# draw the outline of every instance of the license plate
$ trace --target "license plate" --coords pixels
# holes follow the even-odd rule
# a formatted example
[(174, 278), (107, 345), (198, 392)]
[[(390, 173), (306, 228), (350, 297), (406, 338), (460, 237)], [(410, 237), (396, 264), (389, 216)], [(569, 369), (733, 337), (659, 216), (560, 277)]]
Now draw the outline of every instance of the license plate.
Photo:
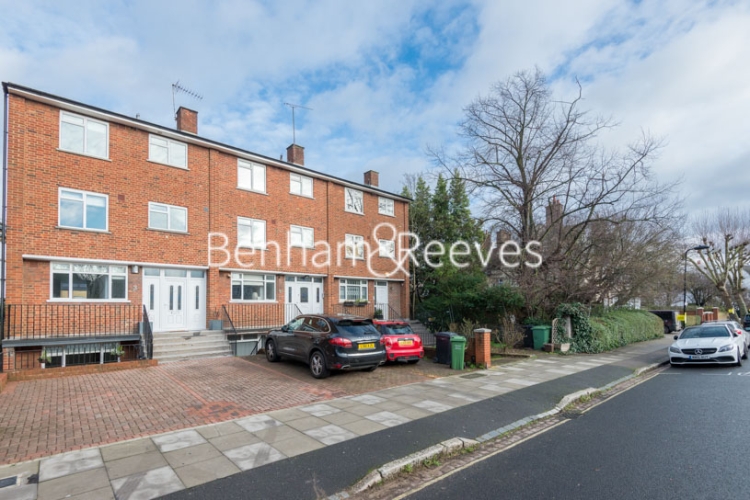
[(694, 355), (690, 356), (691, 361), (692, 360), (700, 360), (709, 359), (709, 356), (705, 355)]
[(361, 350), (373, 349), (375, 348), (375, 344), (373, 343), (362, 343), (358, 345), (358, 349)]
[(408, 347), (413, 346), (413, 340), (399, 340), (398, 342), (399, 346), (404, 347)]

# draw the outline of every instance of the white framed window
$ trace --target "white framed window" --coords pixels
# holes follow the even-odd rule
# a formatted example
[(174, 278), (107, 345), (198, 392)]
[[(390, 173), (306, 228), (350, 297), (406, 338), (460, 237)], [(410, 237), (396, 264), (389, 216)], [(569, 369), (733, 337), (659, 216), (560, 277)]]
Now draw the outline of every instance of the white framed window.
[(73, 114), (65, 111), (60, 111), (60, 118), (59, 149), (66, 151), (73, 152), (101, 158), (108, 159), (108, 146), (109, 124), (104, 122), (83, 116)]
[(154, 229), (181, 232), (187, 232), (187, 209), (183, 207), (174, 206), (153, 202), (149, 202), (149, 228)]
[(108, 265), (77, 263), (52, 262), (50, 265), (51, 269), (51, 300), (127, 300), (127, 266), (121, 265)]
[(385, 240), (381, 239), (379, 242), (379, 256), (382, 257), (395, 258), (395, 242), (392, 240)]
[(292, 225), (290, 228), (290, 246), (295, 247), (314, 248), (314, 230), (310, 228)]
[(266, 166), (241, 160), (238, 160), (238, 188), (264, 193), (266, 192)]
[(366, 301), (368, 298), (368, 289), (367, 280), (349, 279), (341, 279), (339, 286), (340, 297), (339, 295), (340, 302), (349, 301)]
[(237, 273), (231, 273), (231, 297), (233, 301), (259, 301), (272, 302), (276, 300), (276, 279), (274, 275), (264, 275)]
[(266, 249), (266, 222), (262, 220), (258, 220), (240, 217), (238, 217), (238, 246), (247, 248)]
[(391, 216), (395, 216), (394, 200), (389, 198), (379, 197), (378, 200), (378, 210), (379, 214)]
[(349, 188), (345, 188), (345, 211), (350, 212), (361, 214), (364, 214), (363, 196), (363, 192), (355, 189)]
[(187, 168), (187, 144), (169, 139), (153, 135), (149, 135), (149, 161), (160, 163), (181, 168)]
[(313, 180), (312, 178), (293, 173), (290, 173), (290, 193), (293, 194), (313, 198)]
[(107, 231), (108, 227), (108, 196), (103, 194), (94, 193), (64, 188), (59, 188), (59, 218), (58, 223), (59, 227), (74, 228), (101, 231)]
[(364, 259), (364, 237), (359, 235), (345, 234), (345, 254), (346, 258), (351, 259)]

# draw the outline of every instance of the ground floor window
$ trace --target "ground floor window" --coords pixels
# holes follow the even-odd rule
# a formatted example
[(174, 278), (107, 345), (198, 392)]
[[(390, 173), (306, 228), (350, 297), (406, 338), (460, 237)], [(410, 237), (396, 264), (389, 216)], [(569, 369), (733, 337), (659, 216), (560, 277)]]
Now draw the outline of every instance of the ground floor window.
[(231, 277), (232, 281), (232, 300), (253, 301), (275, 301), (276, 296), (275, 289), (275, 275), (263, 275), (236, 273), (232, 273)]
[(339, 287), (340, 295), (340, 302), (349, 301), (366, 301), (368, 298), (368, 293), (367, 280), (347, 279), (341, 279)]
[(127, 266), (117, 265), (79, 264), (51, 262), (52, 285), (51, 298), (56, 299), (105, 300), (127, 299)]

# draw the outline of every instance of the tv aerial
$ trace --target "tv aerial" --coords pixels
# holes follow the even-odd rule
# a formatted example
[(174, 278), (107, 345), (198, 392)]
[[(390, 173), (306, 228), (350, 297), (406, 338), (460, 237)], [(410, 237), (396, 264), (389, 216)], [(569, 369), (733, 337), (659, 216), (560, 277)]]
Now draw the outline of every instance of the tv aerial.
[(203, 99), (203, 96), (194, 91), (182, 86), (179, 81), (172, 84), (173, 109), (173, 111), (176, 117), (176, 112), (175, 95), (179, 93), (184, 93), (190, 96), (199, 101)]
[(312, 108), (306, 107), (301, 105), (289, 103), (285, 102), (284, 105), (289, 106), (292, 110), (293, 132), (293, 144), (296, 144), (296, 133), (295, 112), (295, 108), (299, 108), (307, 110), (312, 110)]

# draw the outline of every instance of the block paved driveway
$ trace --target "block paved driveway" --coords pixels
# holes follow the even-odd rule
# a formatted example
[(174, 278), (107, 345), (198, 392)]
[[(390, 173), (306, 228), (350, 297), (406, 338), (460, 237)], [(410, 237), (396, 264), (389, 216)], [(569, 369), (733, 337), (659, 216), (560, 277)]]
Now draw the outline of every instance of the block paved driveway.
[(448, 367), (423, 360), (415, 365), (386, 365), (371, 373), (361, 372), (335, 373), (328, 379), (316, 380), (311, 377), (305, 365), (293, 362), (269, 363), (260, 355), (248, 358), (225, 357), (162, 364), (158, 366), (117, 372), (71, 376), (52, 379), (9, 383), (0, 396), (0, 464), (7, 464), (118, 441), (229, 420), (260, 413), (333, 399), (396, 386), (419, 382), (453, 374)]

